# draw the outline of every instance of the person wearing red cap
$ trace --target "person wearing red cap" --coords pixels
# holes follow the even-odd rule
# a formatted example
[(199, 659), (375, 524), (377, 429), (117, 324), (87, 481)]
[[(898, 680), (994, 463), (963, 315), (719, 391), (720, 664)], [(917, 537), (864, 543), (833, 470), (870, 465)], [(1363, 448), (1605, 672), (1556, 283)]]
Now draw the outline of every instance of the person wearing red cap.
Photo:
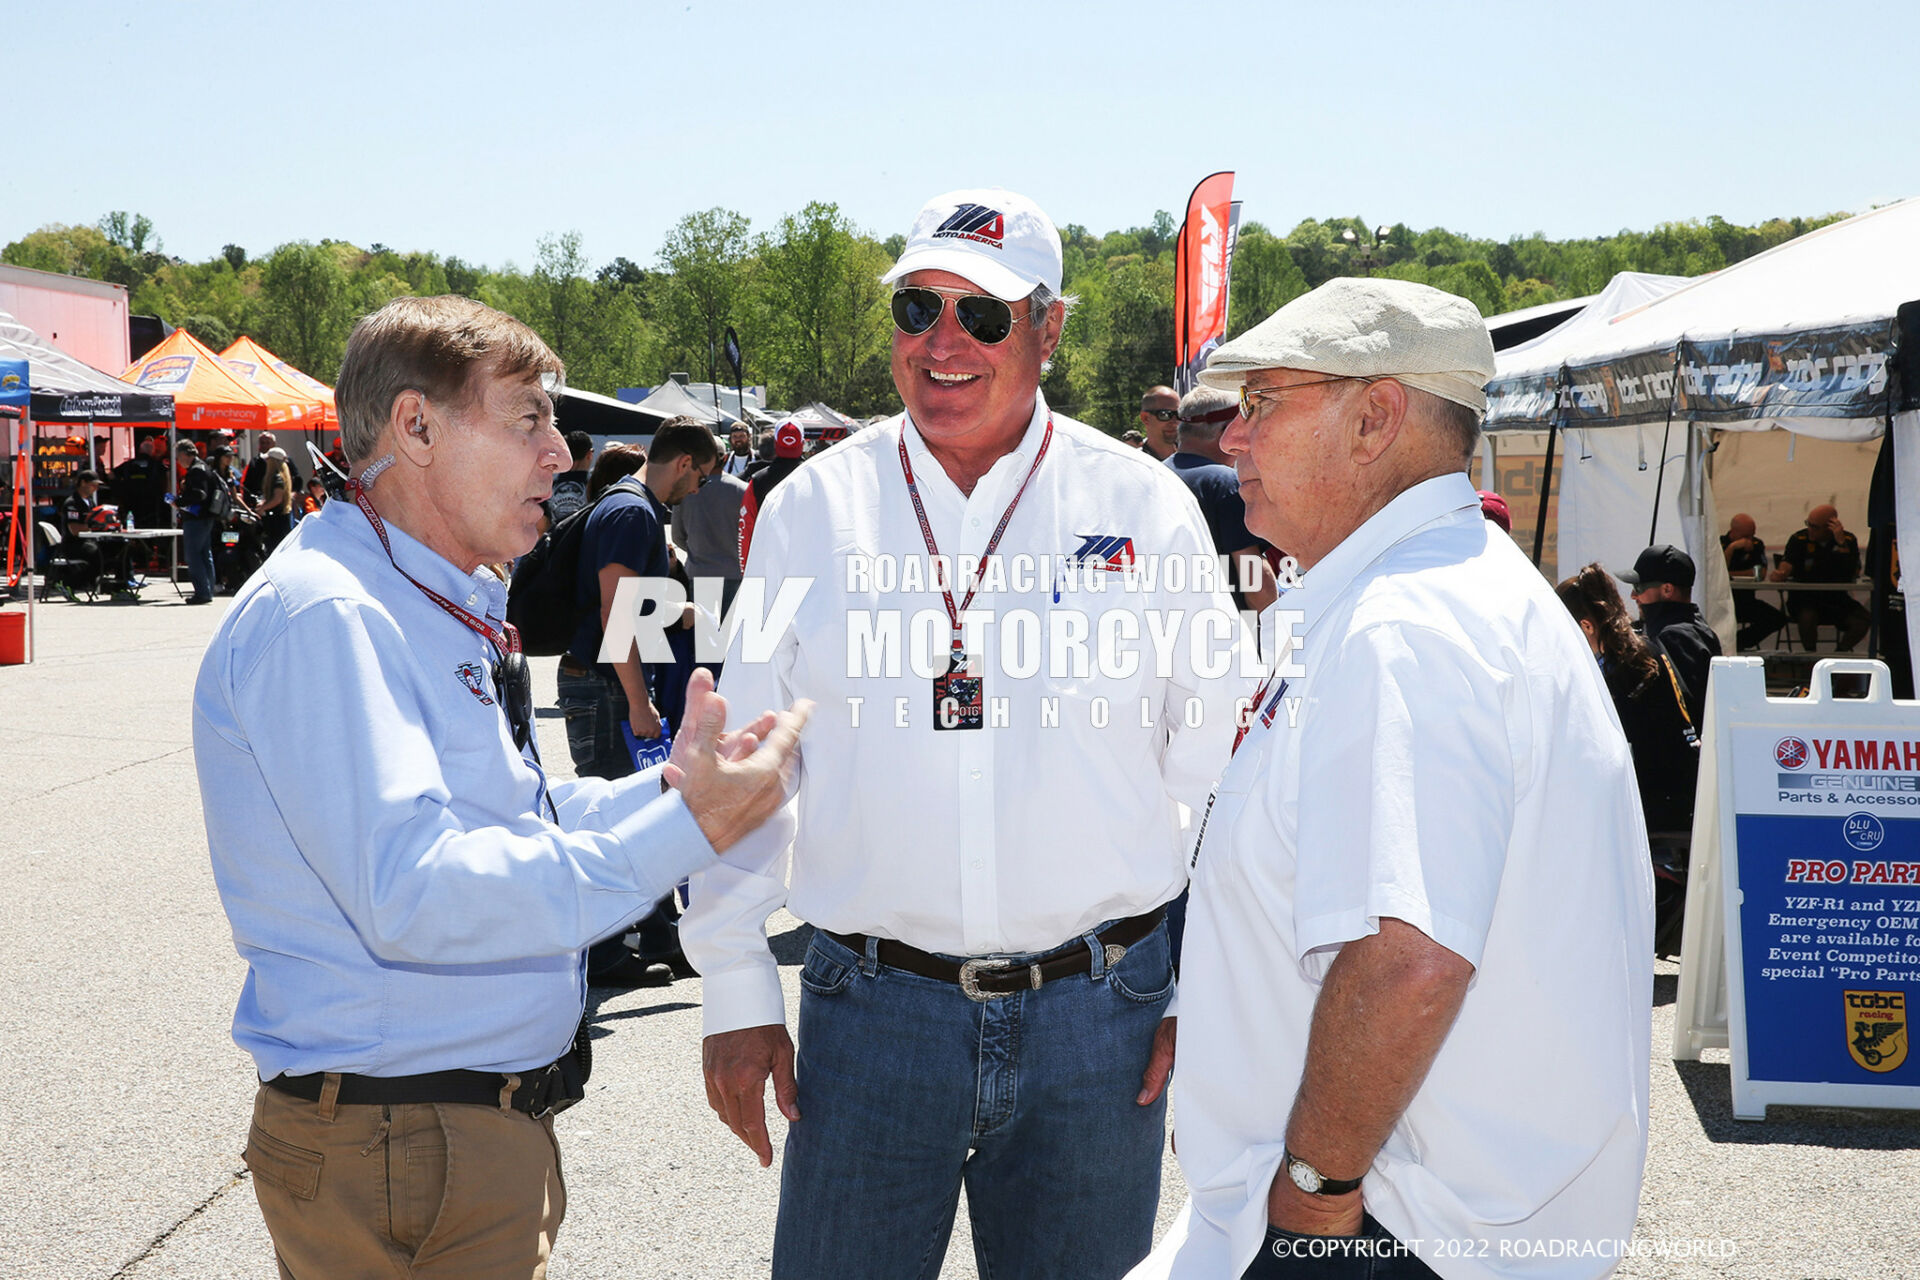
[(751, 476), (747, 492), (741, 500), (740, 517), (739, 555), (741, 566), (745, 566), (759, 512), (774, 488), (802, 464), (805, 448), (804, 431), (795, 421), (788, 419), (777, 427), (774, 434), (774, 461)]
[(1512, 534), (1512, 523), (1510, 510), (1505, 500), (1497, 493), (1481, 490), (1477, 490), (1483, 517), (1500, 528), (1504, 532)]

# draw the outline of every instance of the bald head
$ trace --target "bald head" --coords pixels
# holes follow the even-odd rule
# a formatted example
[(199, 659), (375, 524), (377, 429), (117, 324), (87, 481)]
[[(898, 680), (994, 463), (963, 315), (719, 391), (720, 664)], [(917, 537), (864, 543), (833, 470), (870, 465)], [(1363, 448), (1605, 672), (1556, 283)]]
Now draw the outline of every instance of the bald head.
[(1731, 518), (1728, 531), (1731, 538), (1735, 540), (1749, 539), (1755, 536), (1757, 529), (1756, 523), (1750, 515), (1745, 513), (1738, 513)]
[(1145, 438), (1144, 448), (1155, 457), (1163, 460), (1178, 449), (1176, 434), (1180, 397), (1168, 386), (1155, 386), (1143, 394), (1139, 416), (1140, 428)]
[(1837, 509), (1832, 504), (1822, 504), (1809, 511), (1805, 522), (1807, 531), (1811, 540), (1818, 543), (1825, 543), (1832, 540), (1841, 530)]

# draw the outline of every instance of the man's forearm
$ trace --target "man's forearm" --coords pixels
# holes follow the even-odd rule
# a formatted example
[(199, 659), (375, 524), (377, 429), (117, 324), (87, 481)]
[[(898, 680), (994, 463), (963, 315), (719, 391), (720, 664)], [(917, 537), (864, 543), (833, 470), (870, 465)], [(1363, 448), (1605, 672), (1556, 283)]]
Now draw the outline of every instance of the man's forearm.
[[(1332, 1179), (1361, 1177), (1418, 1090), (1456, 1018), (1473, 971), (1471, 964), (1401, 920), (1384, 918), (1378, 934), (1346, 943), (1328, 971), (1312, 1019), (1306, 1065), (1286, 1134), (1289, 1149)], [(1391, 1034), (1395, 1052), (1379, 1053), (1382, 1034)]]

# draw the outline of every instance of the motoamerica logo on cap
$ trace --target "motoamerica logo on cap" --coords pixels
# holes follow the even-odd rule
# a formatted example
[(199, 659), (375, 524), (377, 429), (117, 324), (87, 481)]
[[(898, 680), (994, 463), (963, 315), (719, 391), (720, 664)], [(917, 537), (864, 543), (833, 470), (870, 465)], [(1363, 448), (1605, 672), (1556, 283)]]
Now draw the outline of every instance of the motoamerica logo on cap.
[(932, 233), (933, 238), (962, 238), (991, 246), (996, 249), (1002, 249), (1005, 235), (1003, 214), (998, 210), (977, 204), (967, 203), (962, 205)]

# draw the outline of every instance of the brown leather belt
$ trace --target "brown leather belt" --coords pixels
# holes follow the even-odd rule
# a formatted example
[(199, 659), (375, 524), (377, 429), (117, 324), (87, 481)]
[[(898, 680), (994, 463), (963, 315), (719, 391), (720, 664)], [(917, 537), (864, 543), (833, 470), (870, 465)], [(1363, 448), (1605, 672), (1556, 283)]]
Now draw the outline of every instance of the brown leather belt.
[[(1091, 973), (1092, 953), (1078, 938), (1056, 953), (1020, 966), (1004, 958), (978, 958), (957, 962), (934, 955), (897, 941), (878, 939), (877, 961), (889, 967), (960, 986), (966, 997), (980, 1003), (1042, 986), (1048, 981)], [(1106, 967), (1116, 964), (1128, 948), (1149, 936), (1165, 917), (1164, 906), (1145, 914), (1118, 921), (1096, 936), (1102, 947)], [(825, 932), (828, 938), (863, 956), (869, 943), (866, 935)]]
[(568, 654), (562, 654), (558, 668), (563, 673), (574, 676), (583, 676), (592, 674), (595, 668), (589, 665), (580, 663)]

